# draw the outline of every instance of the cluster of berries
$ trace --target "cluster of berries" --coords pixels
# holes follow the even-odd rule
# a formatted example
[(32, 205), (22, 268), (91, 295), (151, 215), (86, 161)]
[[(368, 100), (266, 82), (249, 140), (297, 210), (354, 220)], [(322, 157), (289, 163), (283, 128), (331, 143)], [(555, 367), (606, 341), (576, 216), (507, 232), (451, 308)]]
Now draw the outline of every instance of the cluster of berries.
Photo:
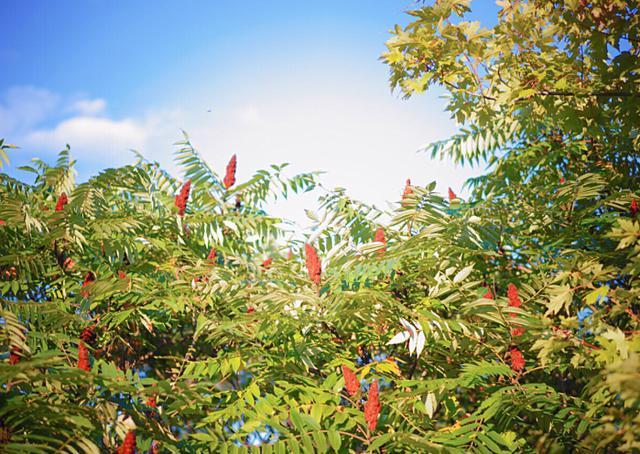
[(12, 365), (18, 364), (20, 360), (20, 348), (16, 346), (12, 346), (10, 350), (9, 359), (9, 364)]
[(89, 353), (87, 348), (85, 344), (81, 341), (78, 345), (78, 361), (77, 365), (78, 369), (80, 369), (88, 372), (91, 371), (91, 367)]
[[(183, 217), (186, 211), (187, 204), (191, 188), (191, 180), (187, 180), (183, 185), (179, 193), (175, 198), (174, 204), (178, 210), (178, 216)], [(228, 189), (235, 184), (236, 179), (235, 178), (237, 163), (236, 155), (234, 154), (227, 165), (225, 177), (223, 181), (225, 188)]]
[(380, 227), (375, 231), (374, 241), (377, 242), (383, 243), (383, 247), (378, 251), (378, 255), (381, 256), (386, 252), (386, 248), (387, 242), (385, 235), (384, 228)]
[(405, 188), (403, 192), (402, 199), (402, 206), (406, 206), (407, 200), (413, 193), (413, 189), (411, 187), (411, 180), (407, 178)]
[(89, 290), (84, 288), (86, 288), (96, 280), (95, 274), (93, 272), (89, 271), (85, 276), (84, 282), (83, 282), (82, 286), (81, 295), (86, 298), (89, 296)]
[(318, 256), (317, 252), (314, 247), (307, 243), (305, 244), (306, 260), (306, 266), (310, 280), (317, 285), (319, 285), (321, 281), (322, 269), (320, 260)]
[[(510, 347), (509, 354), (511, 362), (511, 368), (517, 372), (525, 368), (525, 361), (523, 356), (517, 347)], [(518, 289), (514, 284), (510, 283), (507, 290), (508, 304), (509, 307), (521, 307), (522, 302), (518, 294)], [(515, 327), (511, 329), (511, 335), (513, 338), (521, 336), (525, 333), (525, 329), (522, 327)], [(491, 289), (487, 287), (487, 291), (483, 297), (487, 299), (494, 299)], [(514, 312), (509, 314), (513, 318), (518, 317)]]
[(223, 183), (226, 189), (228, 189), (235, 184), (236, 180), (235, 174), (236, 176), (237, 159), (235, 153), (231, 158), (227, 165), (226, 169), (226, 173), (224, 178)]
[[(517, 347), (511, 347), (509, 353), (510, 353), (511, 367), (514, 371), (518, 372), (524, 369), (525, 365), (524, 357)], [(507, 293), (509, 306), (518, 308), (523, 304), (519, 297), (517, 288), (513, 283), (509, 283)], [(524, 334), (525, 330), (521, 327), (516, 327), (511, 329), (511, 337), (518, 337)], [(518, 317), (514, 312), (509, 314), (513, 318)]]
[(68, 204), (68, 198), (66, 194), (67, 193), (62, 192), (59, 197), (56, 204), (55, 211), (58, 212), (63, 211), (65, 206)]
[[(376, 378), (369, 387), (368, 397), (363, 409), (366, 422), (369, 429), (371, 431), (375, 430), (381, 409), (381, 405), (379, 397), (379, 390), (378, 381)], [(361, 385), (354, 372), (347, 366), (343, 364), (342, 369), (345, 382), (345, 387), (349, 396), (355, 396), (360, 390)]]
[(129, 430), (126, 435), (122, 445), (117, 449), (117, 454), (135, 454), (136, 450), (136, 436), (134, 430)]
[(175, 198), (175, 205), (178, 209), (178, 214), (180, 217), (184, 216), (186, 209), (190, 191), (191, 185), (191, 180), (187, 180), (182, 187), (179, 194)]

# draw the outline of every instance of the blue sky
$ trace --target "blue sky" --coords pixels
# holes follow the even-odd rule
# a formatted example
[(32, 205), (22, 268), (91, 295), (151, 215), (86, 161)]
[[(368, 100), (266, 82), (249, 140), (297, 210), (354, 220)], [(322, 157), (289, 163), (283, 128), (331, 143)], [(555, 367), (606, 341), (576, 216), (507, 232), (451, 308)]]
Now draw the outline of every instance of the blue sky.
[[(0, 136), (22, 148), (12, 156), (9, 174), (21, 175), (15, 168), (36, 156), (49, 161), (68, 142), (77, 161), (80, 181), (101, 168), (132, 162), (131, 147), (179, 174), (172, 161), (173, 143), (180, 138), (180, 129), (185, 129), (206, 159), (221, 172), (231, 154), (238, 154), (240, 179), (249, 177), (255, 170), (271, 163), (291, 162), (293, 171), (323, 170), (325, 187), (345, 186), (354, 197), (382, 206), (399, 199), (406, 177), (420, 185), (436, 180), (441, 191), (451, 186), (458, 191), (465, 179), (479, 170), (457, 168), (446, 162), (434, 161), (415, 151), (426, 143), (447, 137), (457, 128), (443, 111), (444, 102), (436, 92), (407, 101), (389, 91), (387, 67), (379, 60), (391, 26), (409, 21), (404, 11), (416, 3), (398, 0), (350, 1), (135, 1), (78, 0), (74, 1), (8, 0), (0, 1), (0, 15), (3, 19), (3, 38), (0, 42)], [(303, 222), (303, 208), (311, 208), (318, 193), (297, 198), (276, 209), (276, 213)], [(475, 0), (475, 16), (487, 24), (494, 21), (497, 8), (491, 0)]]

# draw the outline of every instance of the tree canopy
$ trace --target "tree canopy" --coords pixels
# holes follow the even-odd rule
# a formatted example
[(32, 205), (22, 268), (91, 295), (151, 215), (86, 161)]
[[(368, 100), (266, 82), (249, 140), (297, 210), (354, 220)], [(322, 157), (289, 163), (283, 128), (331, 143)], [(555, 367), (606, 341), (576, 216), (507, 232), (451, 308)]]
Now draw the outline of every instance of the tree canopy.
[[(427, 147), (432, 156), (487, 165), (486, 175), (469, 181), (470, 199), (436, 192), (435, 183), (422, 187), (399, 182), (396, 209), (385, 212), (336, 190), (323, 195), (313, 228), (301, 239), (293, 238), (284, 222), (266, 213), (266, 201), (315, 188), (319, 176), (312, 172), (286, 177), (287, 165), (275, 165), (242, 183), (234, 173), (243, 156), (232, 156), (223, 178), (203, 161), (186, 136), (176, 149), (176, 160), (184, 174), (178, 179), (140, 155), (134, 165), (106, 170), (77, 185), (69, 149), (62, 151), (55, 166), (34, 159), (31, 183), (0, 174), (0, 325), (5, 354), (0, 365), (0, 445), (5, 452), (240, 452), (256, 448), (266, 452), (631, 452), (640, 449), (640, 275), (639, 170), (638, 3), (619, 1), (502, 1), (498, 23), (490, 29), (466, 20), (469, 1), (443, 0), (411, 10), (412, 23), (394, 28), (383, 58), (391, 70), (391, 86), (410, 97), (438, 84), (450, 93), (447, 109), (460, 124), (459, 134)], [(2, 141), (0, 160), (14, 152)]]

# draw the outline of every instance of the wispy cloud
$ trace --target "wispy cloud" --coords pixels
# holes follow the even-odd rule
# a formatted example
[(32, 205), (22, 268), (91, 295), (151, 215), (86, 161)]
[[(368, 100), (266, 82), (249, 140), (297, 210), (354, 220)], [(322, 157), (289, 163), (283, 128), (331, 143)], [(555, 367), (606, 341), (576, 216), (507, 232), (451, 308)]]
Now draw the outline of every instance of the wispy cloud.
[(4, 94), (0, 94), (0, 136), (8, 137), (9, 135), (27, 131), (41, 123), (54, 113), (60, 102), (60, 96), (45, 89), (28, 86), (16, 86), (8, 89)]

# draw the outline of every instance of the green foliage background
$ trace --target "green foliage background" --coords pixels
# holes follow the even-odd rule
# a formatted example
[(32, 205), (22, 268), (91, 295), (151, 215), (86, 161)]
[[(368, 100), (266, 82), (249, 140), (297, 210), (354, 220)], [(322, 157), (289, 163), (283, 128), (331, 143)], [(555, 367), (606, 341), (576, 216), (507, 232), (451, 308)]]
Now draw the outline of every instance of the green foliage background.
[[(636, 451), (640, 449), (640, 284), (640, 225), (632, 202), (640, 200), (638, 3), (634, 1), (501, 1), (500, 23), (489, 29), (465, 20), (468, 1), (445, 0), (410, 11), (415, 22), (395, 29), (383, 58), (391, 70), (391, 85), (409, 97), (438, 84), (449, 91), (448, 111), (462, 126), (456, 137), (430, 146), (427, 152), (461, 162), (488, 162), (487, 174), (471, 181), (471, 200), (446, 199), (434, 192), (435, 184), (416, 188), (393, 213), (380, 212), (338, 190), (321, 198), (322, 209), (309, 238), (323, 260), (322, 284), (315, 286), (305, 271), (303, 243), (292, 240), (280, 221), (263, 211), (266, 200), (315, 187), (316, 173), (284, 177), (285, 166), (274, 166), (227, 190), (185, 137), (175, 155), (192, 186), (185, 217), (178, 216), (173, 202), (182, 182), (140, 156), (135, 165), (106, 170), (82, 184), (76, 184), (69, 150), (63, 151), (54, 167), (34, 160), (32, 185), (0, 175), (0, 297), (4, 352), (19, 352), (18, 364), (0, 363), (0, 444), (5, 452), (113, 452), (134, 425), (139, 452), (147, 452), (155, 439), (163, 452), (241, 452), (249, 434), (268, 425), (279, 434), (259, 449), (265, 452), (534, 452)], [(366, 383), (379, 378), (382, 410), (375, 431), (368, 430), (362, 410), (365, 389), (351, 399), (344, 390), (343, 365), (351, 367)], [(90, 373), (76, 368), (79, 334), (89, 326), (96, 332)], [(402, 318), (424, 333), (424, 348), (419, 356), (403, 343), (387, 344), (403, 328)], [(507, 284), (516, 285), (523, 304), (518, 308), (508, 305)], [(512, 370), (512, 348), (524, 354), (525, 370)], [(372, 237), (380, 225), (386, 230), (386, 251)], [(62, 191), (71, 201), (62, 212), (53, 210)], [(2, 141), (0, 158), (6, 162), (9, 145)], [(96, 280), (82, 288), (87, 272), (95, 273)], [(215, 262), (206, 259), (212, 246), (218, 252)], [(158, 409), (146, 405), (149, 396), (156, 396)], [(270, 267), (260, 266), (267, 257), (274, 258)], [(229, 428), (242, 419), (241, 429)]]

